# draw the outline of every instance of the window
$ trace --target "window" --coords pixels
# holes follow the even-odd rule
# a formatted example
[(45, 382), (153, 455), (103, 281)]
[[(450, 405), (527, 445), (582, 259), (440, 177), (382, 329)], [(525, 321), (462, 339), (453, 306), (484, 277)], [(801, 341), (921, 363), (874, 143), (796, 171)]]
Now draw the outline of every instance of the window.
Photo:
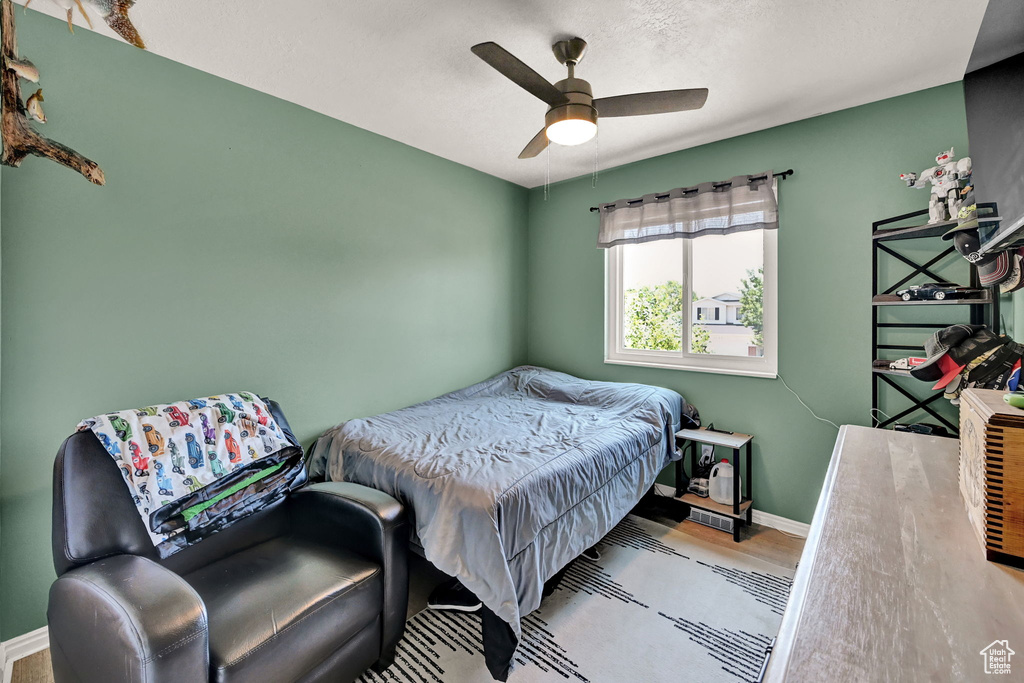
[(606, 362), (775, 378), (777, 370), (777, 229), (754, 229), (721, 235), (707, 234), (692, 238), (663, 239), (633, 244), (622, 244), (606, 249)]
[(702, 321), (719, 320), (719, 310), (716, 306), (711, 308), (705, 307), (697, 307), (696, 321)]

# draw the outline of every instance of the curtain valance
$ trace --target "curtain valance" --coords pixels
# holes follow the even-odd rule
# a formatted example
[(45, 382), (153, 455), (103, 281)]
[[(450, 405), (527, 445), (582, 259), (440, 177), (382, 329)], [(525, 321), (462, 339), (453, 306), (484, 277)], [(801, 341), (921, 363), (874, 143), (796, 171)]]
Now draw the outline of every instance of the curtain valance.
[(774, 185), (773, 173), (770, 169), (764, 173), (735, 177), (728, 181), (716, 183), (708, 182), (691, 188), (678, 188), (665, 193), (646, 195), (638, 199), (623, 199), (599, 206), (600, 228), (598, 242), (598, 248), (608, 248), (622, 244), (634, 244), (663, 239), (692, 238), (703, 235), (721, 235), (756, 229), (778, 229), (778, 211)]

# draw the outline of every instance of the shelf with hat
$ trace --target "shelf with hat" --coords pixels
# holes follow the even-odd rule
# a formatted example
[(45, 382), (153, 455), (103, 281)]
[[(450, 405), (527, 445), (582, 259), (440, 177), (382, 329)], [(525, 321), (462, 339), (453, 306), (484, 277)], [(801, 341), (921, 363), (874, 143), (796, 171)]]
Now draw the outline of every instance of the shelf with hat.
[[(960, 225), (958, 220), (947, 220), (934, 223), (927, 223), (908, 227), (885, 229), (874, 228), (872, 236), (872, 240), (887, 241), (924, 238), (929, 237), (943, 237), (948, 240), (952, 237), (945, 237)], [(977, 227), (998, 225), (1001, 219), (996, 213), (996, 203), (983, 203), (977, 205)], [(922, 215), (920, 211), (894, 217), (874, 224), (881, 225), (887, 222), (897, 222)]]
[(978, 252), (981, 256), (1001, 251), (1012, 251), (1024, 248), (1024, 217), (1015, 223), (1001, 228), (997, 225), (994, 229), (990, 229), (983, 223), (980, 231), (981, 243)]
[(927, 413), (946, 426), (954, 436), (959, 431), (935, 409), (944, 398), (953, 406), (959, 405), (962, 392), (968, 389), (983, 389), (1005, 391), (1014, 391), (1020, 388), (1021, 371), (1024, 346), (1005, 335), (996, 334), (985, 325), (955, 324), (938, 330), (922, 345), (925, 357), (907, 369), (899, 370), (886, 367), (873, 367), (873, 372), (885, 375), (901, 375), (926, 383), (932, 394), (921, 400), (900, 386), (896, 389), (913, 403), (912, 407), (889, 419), (877, 421), (876, 427), (885, 427), (919, 410)]
[[(881, 366), (872, 366), (872, 373), (909, 377), (911, 376), (910, 371), (903, 369), (893, 369), (887, 365)], [(889, 360), (884, 362), (889, 363)]]
[[(999, 333), (999, 286), (1016, 276), (1013, 286), (1021, 285), (1020, 261), (1007, 255), (978, 256), (980, 230), (998, 231), (999, 219), (996, 204), (975, 205), (972, 194), (965, 193), (955, 210), (957, 220), (944, 220), (947, 214), (927, 209), (877, 221), (872, 226), (873, 266), (872, 327), (872, 413), (874, 426), (884, 428), (925, 414), (954, 434), (958, 434), (955, 413), (942, 398), (956, 398), (944, 390), (956, 391), (971, 371), (971, 381), (999, 381), (997, 368), (1013, 342)], [(955, 306), (935, 314), (897, 315), (892, 306)], [(898, 354), (918, 364), (908, 368), (899, 358), (886, 358)], [(941, 298), (926, 298), (941, 289)], [(919, 224), (927, 216), (933, 217), (930, 223)], [(930, 338), (913, 339), (915, 332)], [(950, 282), (951, 277), (967, 286)], [(900, 275), (890, 275), (901, 268)]]
[(909, 374), (915, 379), (930, 383), (932, 391), (943, 390), (943, 395), (955, 405), (959, 405), (959, 393), (966, 388), (1001, 389), (1016, 389), (1024, 346), (1015, 342), (1007, 336), (996, 334), (984, 325), (956, 324), (937, 331), (924, 343), (926, 361), (910, 369)]

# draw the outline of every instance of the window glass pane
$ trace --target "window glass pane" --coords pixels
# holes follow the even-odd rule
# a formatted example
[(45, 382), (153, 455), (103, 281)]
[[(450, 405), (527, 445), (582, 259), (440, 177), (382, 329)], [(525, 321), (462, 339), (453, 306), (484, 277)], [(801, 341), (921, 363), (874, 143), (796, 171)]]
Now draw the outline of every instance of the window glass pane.
[(701, 236), (692, 240), (692, 281), (694, 322), (689, 346), (691, 352), (733, 356), (763, 356), (763, 229), (724, 235)]
[(682, 272), (682, 240), (661, 240), (639, 244), (616, 247), (622, 250), (623, 332), (623, 348), (649, 350), (682, 351), (682, 320), (683, 286), (681, 280)]

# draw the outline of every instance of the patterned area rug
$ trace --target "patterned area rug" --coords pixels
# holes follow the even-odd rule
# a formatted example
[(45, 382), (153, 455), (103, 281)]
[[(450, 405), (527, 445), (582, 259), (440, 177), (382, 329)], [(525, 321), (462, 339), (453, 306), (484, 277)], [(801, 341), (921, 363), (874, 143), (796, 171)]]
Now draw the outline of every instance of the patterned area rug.
[[(590, 682), (595, 683), (702, 681), (706, 683), (756, 680), (767, 646), (778, 630), (794, 572), (706, 542), (631, 514), (600, 543), (601, 558), (595, 562), (582, 559), (573, 564), (558, 589), (522, 621), (524, 633), (508, 683)], [(472, 683), (491, 681), (483, 660), (480, 619), (476, 615), (426, 610), (410, 618), (394, 664), (382, 674), (367, 672), (359, 682)]]

